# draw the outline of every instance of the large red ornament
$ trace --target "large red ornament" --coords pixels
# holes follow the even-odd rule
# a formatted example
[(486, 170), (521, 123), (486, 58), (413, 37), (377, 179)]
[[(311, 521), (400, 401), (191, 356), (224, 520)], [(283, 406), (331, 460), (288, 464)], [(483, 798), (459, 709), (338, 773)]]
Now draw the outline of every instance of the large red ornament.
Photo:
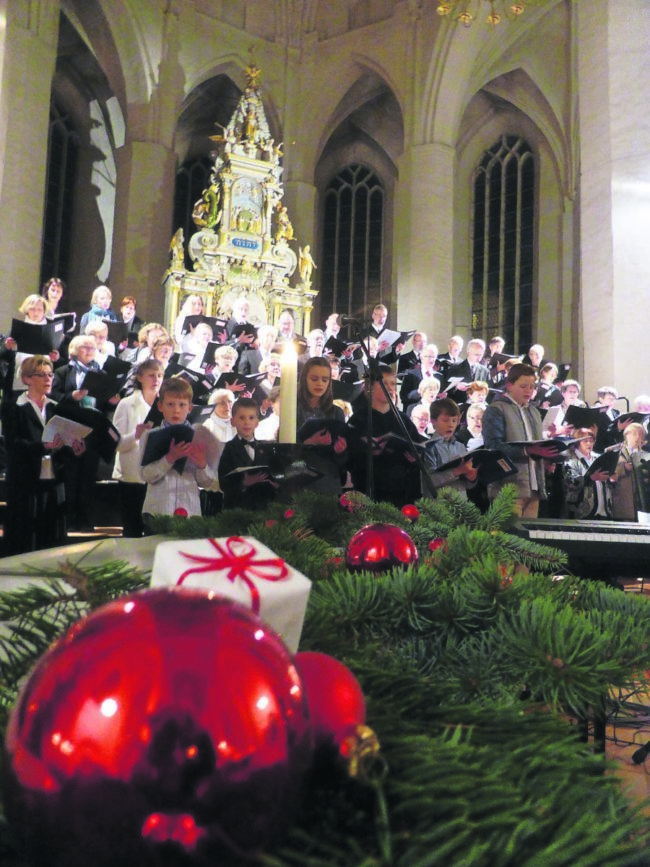
[(355, 676), (343, 663), (323, 652), (298, 652), (295, 657), (295, 662), (306, 692), (314, 731), (316, 748), (337, 747), (365, 721), (365, 701), (359, 682)]
[(360, 571), (384, 572), (398, 566), (404, 566), (417, 562), (418, 554), (415, 544), (409, 535), (402, 529), (394, 525), (383, 523), (374, 523), (361, 528), (351, 539), (346, 552), (346, 565), (350, 571)]
[(262, 850), (289, 822), (314, 751), (306, 696), (292, 656), (279, 637), (247, 608), (206, 591), (181, 588), (146, 590), (108, 604), (77, 624), (42, 657), (21, 693), (10, 719), (7, 737), (6, 811), (25, 842), (30, 864), (57, 867), (147, 867), (160, 864), (189, 865), (240, 864), (240, 858)]

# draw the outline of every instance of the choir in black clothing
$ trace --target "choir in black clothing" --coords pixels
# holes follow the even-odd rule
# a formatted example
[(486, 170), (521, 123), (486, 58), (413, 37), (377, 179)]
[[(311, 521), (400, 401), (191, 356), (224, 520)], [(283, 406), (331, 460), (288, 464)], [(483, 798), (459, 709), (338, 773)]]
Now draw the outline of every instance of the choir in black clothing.
[[(507, 367), (521, 359), (503, 355), (504, 340), (495, 336), (488, 345), (477, 337), (469, 340), (463, 357), (463, 340), (458, 334), (449, 339), (448, 352), (441, 354), (422, 331), (414, 331), (407, 346), (386, 340), (388, 312), (384, 304), (376, 304), (364, 335), (378, 361), (390, 360), (394, 367), (373, 367), (373, 376), (367, 376), (368, 362), (352, 340), (342, 341), (335, 355), (323, 347), (329, 337), (343, 340), (339, 316), (333, 312), (323, 331), (314, 328), (299, 345), (292, 310), (281, 311), (277, 326), (265, 325), (251, 331), (248, 299), (239, 298), (225, 327), (226, 346), (211, 353), (215, 361), (206, 366), (204, 355), (212, 330), (204, 321), (187, 328), (184, 318), (204, 313), (200, 297), (189, 296), (174, 326), (177, 345), (160, 323), (145, 323), (135, 315), (136, 303), (132, 296), (123, 297), (117, 317), (110, 308), (111, 292), (105, 285), (94, 292), (91, 307), (83, 318), (95, 335), (82, 334), (64, 346), (64, 356), (50, 361), (55, 368), (51, 391), (54, 400), (70, 399), (111, 417), (119, 400), (133, 393), (133, 375), (109, 398), (97, 404), (83, 387), (84, 376), (118, 355), (132, 364), (149, 357), (161, 361), (163, 376), (197, 374), (203, 390), (193, 381), (195, 403), (207, 403), (221, 373), (232, 370), (243, 377), (267, 371), (267, 379), (258, 383), (222, 383), (233, 395), (248, 402), (235, 408), (244, 415), (259, 417), (270, 412), (266, 393), (274, 389), (276, 409), (282, 347), (292, 341), (304, 350), (298, 361), (299, 385), (296, 397), (297, 440), (310, 450), (318, 477), (313, 489), (337, 493), (346, 482), (363, 491), (371, 489), (367, 473), (371, 451), (373, 471), (372, 496), (401, 506), (421, 497), (420, 469), (413, 456), (420, 443), (431, 438), (430, 405), (451, 395), (460, 406), (461, 422), (455, 437), (471, 449), (481, 445), (480, 414), (465, 415), (467, 408), (481, 401), (481, 410), (503, 391)], [(67, 515), (70, 526), (90, 526), (99, 458), (91, 447), (75, 454), (69, 446), (47, 454), (53, 475), (43, 489), (60, 491), (62, 480), (67, 488), (67, 507), (56, 514)], [(605, 514), (611, 514), (612, 502), (625, 494), (625, 467), (634, 466), (637, 479), (647, 457), (638, 436), (631, 451), (625, 441), (625, 424), (617, 422), (616, 390), (604, 386), (597, 394), (604, 413), (595, 430), (595, 453), (614, 447), (621, 450), (621, 467), (605, 481), (597, 481), (607, 493)], [(236, 505), (259, 507), (275, 496), (272, 482), (247, 484), (230, 472), (242, 466), (253, 465), (264, 456), (253, 435), (253, 458), (238, 436), (223, 447), (218, 470), (226, 508)], [(24, 439), (14, 435), (34, 413), (34, 400), (16, 404), (17, 378), (9, 389), (5, 378), (2, 419), (8, 454), (7, 483), (17, 478), (15, 464)], [(543, 413), (561, 401), (564, 388), (555, 384), (559, 366), (544, 360), (544, 348), (537, 344), (529, 348), (529, 359), (541, 367), (539, 391), (534, 401)], [(352, 383), (367, 378), (370, 397), (355, 397), (349, 420), (333, 400), (332, 379)], [(55, 278), (43, 286), (44, 316), (53, 317), (63, 296), (64, 284)], [(128, 326), (129, 340), (116, 346), (105, 344), (105, 320), (121, 319)], [(645, 503), (641, 488), (618, 514), (631, 521)], [(555, 472), (561, 495), (560, 512), (566, 516), (567, 509), (567, 464)], [(38, 438), (41, 422), (31, 431), (32, 451), (40, 453), (44, 447)], [(45, 421), (52, 412), (48, 395), (41, 415)], [(129, 534), (138, 522), (125, 514)], [(105, 347), (98, 365), (97, 337)], [(48, 510), (52, 498), (47, 496), (38, 508)], [(381, 383), (397, 406), (394, 413)], [(130, 442), (134, 432), (120, 431)], [(131, 338), (137, 330), (139, 338), (134, 347)], [(197, 341), (203, 328), (206, 339)], [(264, 426), (277, 432), (277, 424)]]

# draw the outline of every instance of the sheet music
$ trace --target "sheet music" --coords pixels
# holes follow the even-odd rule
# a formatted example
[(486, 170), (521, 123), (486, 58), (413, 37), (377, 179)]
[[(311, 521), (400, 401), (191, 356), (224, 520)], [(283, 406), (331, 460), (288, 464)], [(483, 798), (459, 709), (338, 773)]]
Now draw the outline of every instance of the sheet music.
[(84, 439), (92, 430), (92, 428), (71, 420), (54, 415), (47, 423), (43, 432), (42, 440), (47, 443), (52, 442), (57, 434), (61, 437), (65, 445), (71, 446), (73, 441)]

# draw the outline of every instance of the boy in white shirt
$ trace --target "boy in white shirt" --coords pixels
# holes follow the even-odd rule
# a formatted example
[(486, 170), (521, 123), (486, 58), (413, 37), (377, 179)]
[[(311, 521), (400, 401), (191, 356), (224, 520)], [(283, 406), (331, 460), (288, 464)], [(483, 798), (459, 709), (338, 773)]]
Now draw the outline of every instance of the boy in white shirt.
[(201, 425), (194, 428), (194, 438), (189, 442), (172, 438), (167, 454), (149, 463), (143, 464), (143, 459), (146, 455), (149, 438), (165, 427), (190, 425), (187, 419), (192, 407), (192, 388), (184, 379), (172, 377), (163, 381), (158, 398), (158, 405), (164, 419), (160, 427), (146, 432), (141, 439), (141, 478), (148, 484), (142, 514), (162, 514), (171, 515), (178, 513), (186, 516), (201, 515), (199, 487), (210, 487), (214, 481), (215, 475), (208, 462), (207, 447), (208, 440), (213, 438), (207, 430), (201, 431)]

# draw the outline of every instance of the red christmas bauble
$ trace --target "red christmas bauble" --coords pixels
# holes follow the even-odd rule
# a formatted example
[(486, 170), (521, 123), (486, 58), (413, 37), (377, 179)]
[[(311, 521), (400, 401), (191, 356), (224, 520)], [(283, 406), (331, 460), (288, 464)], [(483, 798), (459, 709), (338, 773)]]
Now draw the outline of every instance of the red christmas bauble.
[(370, 503), (369, 499), (362, 492), (356, 491), (349, 491), (342, 494), (339, 499), (339, 504), (343, 510), (352, 513), (359, 511)]
[(183, 507), (179, 507), (174, 510), (174, 516), (179, 517), (187, 518), (188, 516), (188, 510)]
[(359, 682), (355, 676), (343, 663), (324, 653), (308, 651), (296, 653), (295, 662), (304, 686), (308, 701), (317, 748), (339, 746), (345, 738), (360, 725), (365, 722), (365, 701)]
[(420, 513), (416, 506), (412, 504), (407, 504), (401, 508), (402, 514), (410, 521), (414, 523), (419, 519)]
[(439, 549), (446, 550), (446, 540), (442, 538), (434, 538), (429, 541), (428, 548), (432, 553)]
[(360, 571), (384, 572), (394, 567), (408, 565), (416, 562), (418, 558), (417, 548), (409, 535), (402, 529), (394, 525), (383, 523), (375, 523), (363, 527), (353, 536), (348, 545), (346, 553), (346, 565), (350, 571)]
[(6, 804), (8, 817), (24, 840), (30, 864), (52, 867), (141, 867), (160, 864), (199, 865), (232, 864), (264, 848), (289, 821), (313, 755), (313, 738), (305, 692), (290, 651), (266, 624), (241, 605), (203, 590), (167, 588), (143, 591), (110, 603), (78, 623), (42, 657), (23, 689), (10, 718), (6, 742)]

